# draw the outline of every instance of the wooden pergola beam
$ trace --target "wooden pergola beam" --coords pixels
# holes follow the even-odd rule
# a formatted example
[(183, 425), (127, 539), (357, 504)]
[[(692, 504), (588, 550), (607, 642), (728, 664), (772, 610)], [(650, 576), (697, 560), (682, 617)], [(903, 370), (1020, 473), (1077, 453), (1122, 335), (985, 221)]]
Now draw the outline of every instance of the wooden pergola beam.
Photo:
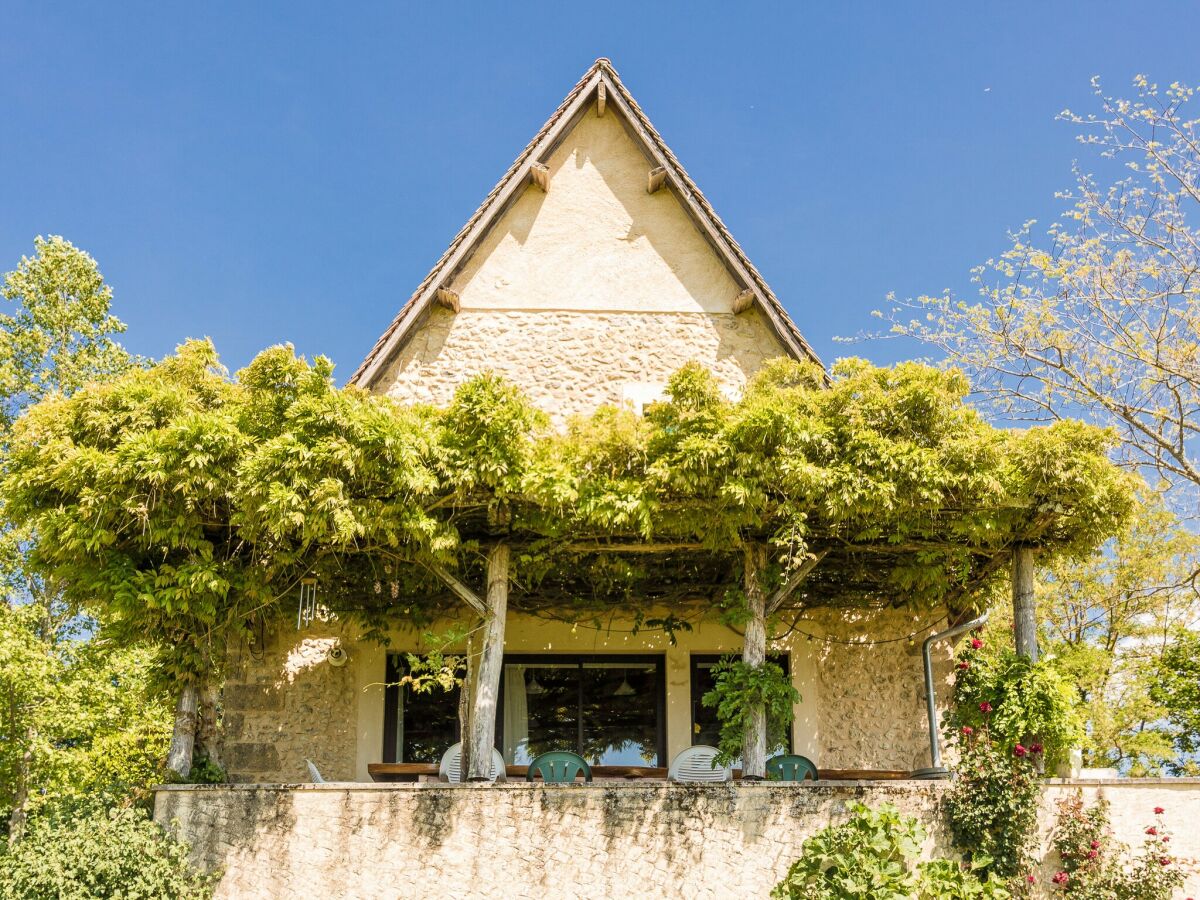
[(441, 566), (434, 565), (430, 567), (432, 572), (449, 587), (452, 592), (470, 606), (480, 615), (485, 617), (490, 613), (487, 604), (476, 593)]
[(605, 115), (607, 94), (606, 84), (602, 81), (598, 84), (597, 93), (597, 116), (601, 117)]
[(563, 549), (569, 553), (598, 553), (602, 552), (647, 554), (686, 551), (697, 551), (705, 549), (703, 544), (695, 542), (662, 542), (648, 543), (630, 542), (618, 543), (582, 542), (567, 544)]
[(819, 563), (827, 554), (828, 550), (823, 550), (807, 558), (804, 563), (795, 570), (784, 584), (777, 589), (766, 601), (765, 611), (768, 615), (776, 611), (784, 601), (788, 599)]

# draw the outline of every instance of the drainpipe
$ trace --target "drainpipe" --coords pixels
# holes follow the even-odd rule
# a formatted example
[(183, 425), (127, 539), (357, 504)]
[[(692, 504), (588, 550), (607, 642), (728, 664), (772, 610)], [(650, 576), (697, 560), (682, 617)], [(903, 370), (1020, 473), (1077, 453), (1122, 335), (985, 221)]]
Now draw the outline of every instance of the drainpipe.
[(931, 766), (911, 773), (913, 778), (924, 779), (936, 779), (948, 777), (949, 772), (942, 764), (939, 733), (939, 726), (930, 651), (933, 643), (981, 627), (988, 619), (990, 614), (986, 612), (976, 618), (967, 622), (929, 636), (923, 641), (922, 650), (931, 757)]

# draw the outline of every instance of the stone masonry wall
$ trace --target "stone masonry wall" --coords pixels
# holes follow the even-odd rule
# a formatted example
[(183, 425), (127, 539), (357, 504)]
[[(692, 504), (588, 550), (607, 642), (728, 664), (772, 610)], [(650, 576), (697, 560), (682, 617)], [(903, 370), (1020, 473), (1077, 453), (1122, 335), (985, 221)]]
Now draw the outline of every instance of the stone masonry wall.
[(741, 315), (702, 313), (604, 313), (543, 310), (531, 311), (464, 310), (457, 314), (435, 307), (423, 327), (409, 340), (379, 384), (379, 391), (407, 402), (448, 403), (458, 385), (484, 370), (496, 371), (522, 388), (560, 426), (569, 415), (591, 412), (603, 404), (622, 404), (627, 386), (660, 385), (687, 362), (696, 360), (711, 369), (726, 390), (739, 394), (748, 378), (767, 360), (785, 353), (756, 310)]
[[(169, 787), (156, 793), (155, 818), (192, 845), (192, 859), (207, 868), (224, 870), (218, 898), (567, 898), (765, 898), (814, 832), (845, 817), (847, 802), (892, 803), (927, 827), (924, 855), (946, 852), (947, 840), (938, 802), (946, 783), (903, 781), (787, 784), (688, 785), (618, 782), (588, 785), (357, 785)], [(1110, 802), (1118, 838), (1136, 846), (1155, 806), (1166, 807), (1166, 822), (1176, 834), (1172, 848), (1193, 874), (1182, 896), (1196, 892), (1195, 863), (1200, 857), (1200, 832), (1191, 826), (1200, 814), (1200, 784), (1195, 780), (1094, 784), (1081, 788), (1060, 784), (1047, 788), (1045, 827), (1055, 798), (1079, 789), (1093, 798), (1102, 791)]]
[[(946, 627), (944, 620), (931, 624), (937, 615), (926, 611), (855, 612), (826, 609), (815, 611), (812, 620), (830, 641), (820, 645), (815, 663), (819, 687), (819, 728), (822, 764), (828, 767), (914, 770), (931, 765), (920, 642), (929, 634)], [(936, 645), (931, 649), (936, 697), (940, 714), (945, 714), (952, 691), (953, 649), (948, 645)]]
[(355, 777), (357, 705), (353, 659), (341, 668), (329, 664), (329, 649), (340, 642), (352, 643), (352, 639), (338, 623), (316, 622), (301, 634), (281, 623), (265, 635), (261, 648), (243, 645), (232, 650), (222, 700), (224, 719), (222, 761), (232, 780), (242, 782), (309, 780), (305, 759), (316, 760), (324, 777), (331, 780), (351, 780)]

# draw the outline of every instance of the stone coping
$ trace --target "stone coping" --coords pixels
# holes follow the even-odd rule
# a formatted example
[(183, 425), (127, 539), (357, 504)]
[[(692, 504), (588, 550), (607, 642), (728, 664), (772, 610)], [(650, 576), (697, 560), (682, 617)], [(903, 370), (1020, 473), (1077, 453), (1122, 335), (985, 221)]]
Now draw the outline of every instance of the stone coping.
[[(335, 791), (380, 792), (443, 790), (527, 790), (531, 788), (544, 788), (578, 790), (644, 790), (648, 788), (665, 788), (686, 790), (724, 788), (755, 790), (772, 789), (776, 790), (807, 789), (832, 790), (870, 788), (912, 790), (947, 784), (949, 779), (828, 780), (801, 783), (789, 782), (733, 782), (683, 783), (654, 779), (636, 779), (548, 785), (541, 782), (510, 781), (497, 783), (395, 782), (253, 783), (211, 784), (162, 784), (151, 787), (154, 792), (293, 791)], [(1047, 787), (1187, 787), (1200, 789), (1200, 777), (1149, 777), (1144, 778), (1092, 779), (1048, 778), (1043, 782)]]

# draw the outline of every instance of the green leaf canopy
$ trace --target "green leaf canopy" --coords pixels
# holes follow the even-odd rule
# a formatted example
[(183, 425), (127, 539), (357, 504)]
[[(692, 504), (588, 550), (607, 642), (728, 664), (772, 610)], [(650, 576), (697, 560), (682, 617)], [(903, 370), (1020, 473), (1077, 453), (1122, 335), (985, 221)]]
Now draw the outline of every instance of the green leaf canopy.
[(518, 551), (511, 606), (581, 615), (619, 603), (637, 608), (698, 598), (713, 601), (741, 581), (740, 549), (748, 540), (769, 543), (777, 581), (814, 554), (823, 554), (795, 602), (810, 606), (969, 606), (1018, 544), (1035, 544), (1048, 553), (1087, 554), (1118, 528), (1133, 508), (1131, 477), (1108, 462), (1109, 434), (1076, 421), (1022, 430), (995, 429), (965, 403), (968, 387), (961, 375), (911, 363), (888, 368), (844, 360), (830, 374), (791, 360), (768, 364), (736, 402), (725, 398), (709, 371), (688, 365), (671, 379), (665, 400), (641, 415), (607, 407), (556, 432), (514, 387), (487, 373), (462, 385), (448, 408), (409, 405), (332, 383), (332, 365), (322, 357), (310, 364), (286, 347), (270, 348), (230, 379), (207, 342), (191, 342), (165, 361), (64, 397), (48, 396), (17, 423), (3, 496), (8, 519), (37, 530), (36, 562), (120, 633), (154, 639), (171, 674), (202, 677), (220, 657), (224, 644), (256, 619), (288, 608), (299, 578), (317, 577), (323, 604), (377, 627), (398, 616), (427, 621), (456, 603), (431, 570), (439, 565), (476, 575), (481, 544), (504, 538)]

